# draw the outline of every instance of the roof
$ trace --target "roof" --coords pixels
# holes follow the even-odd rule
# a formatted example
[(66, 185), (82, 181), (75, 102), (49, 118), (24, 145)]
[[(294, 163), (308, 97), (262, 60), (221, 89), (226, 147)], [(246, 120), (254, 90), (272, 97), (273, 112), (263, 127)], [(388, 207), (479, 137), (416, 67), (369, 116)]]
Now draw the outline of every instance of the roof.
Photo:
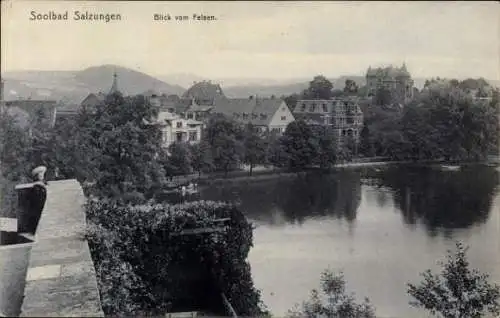
[(11, 106), (15, 106), (27, 111), (31, 111), (35, 109), (35, 107), (41, 106), (49, 108), (55, 108), (57, 104), (57, 101), (53, 100), (40, 100), (25, 99), (21, 100), (17, 100), (5, 101), (5, 105), (8, 107)]
[(192, 104), (194, 105), (189, 106), (189, 111), (200, 112), (205, 112), (210, 110), (214, 108), (214, 106), (202, 105)]
[(371, 68), (371, 66), (369, 67), (367, 71), (366, 76), (381, 77), (388, 77), (392, 78), (399, 77), (411, 77), (411, 76), (406, 67), (405, 63), (403, 63), (402, 67), (398, 68), (391, 65), (387, 67)]
[(111, 88), (109, 92), (109, 94), (111, 94), (119, 92), (118, 87), (117, 80), (117, 76), (116, 71), (113, 75), (113, 82)]
[(191, 87), (183, 94), (183, 98), (187, 98), (194, 99), (198, 102), (198, 104), (204, 103), (208, 103), (213, 104), (218, 101), (226, 99), (221, 87), (219, 84), (214, 84), (208, 81), (202, 81), (195, 84)]
[(96, 94), (92, 93), (90, 93), (86, 98), (82, 100), (81, 104), (83, 104), (87, 102), (92, 99), (94, 99), (98, 102), (104, 102), (106, 98), (106, 96), (104, 93), (100, 92)]
[(31, 121), (31, 117), (35, 115), (37, 111), (42, 110), (46, 117), (46, 122), (50, 124), (54, 121), (55, 117), (55, 112), (57, 105), (57, 101), (53, 100), (14, 100), (10, 101), (5, 101), (5, 108), (8, 114), (15, 116), (18, 124), (23, 127), (27, 127)]
[[(347, 106), (355, 107), (357, 112), (361, 112), (359, 105), (359, 99), (356, 97), (343, 97), (327, 100), (298, 100), (295, 108), (293, 112), (294, 116), (300, 114), (324, 114), (333, 113), (339, 111), (345, 111)], [(310, 110), (310, 106), (314, 104), (317, 105), (313, 111)], [(327, 112), (324, 111), (322, 105), (327, 104)], [(306, 106), (304, 110), (302, 110), (302, 105)]]
[[(249, 122), (258, 126), (265, 126), (269, 125), (274, 114), (278, 111), (281, 106), (287, 104), (281, 99), (268, 98), (264, 99), (258, 98), (246, 98), (244, 99), (226, 99), (225, 101), (221, 101), (214, 105), (214, 113), (220, 113), (241, 122)], [(245, 115), (249, 117), (244, 117)]]
[(300, 114), (294, 114), (296, 120), (302, 120), (308, 124), (309, 125), (324, 125), (324, 114), (316, 113), (302, 113)]

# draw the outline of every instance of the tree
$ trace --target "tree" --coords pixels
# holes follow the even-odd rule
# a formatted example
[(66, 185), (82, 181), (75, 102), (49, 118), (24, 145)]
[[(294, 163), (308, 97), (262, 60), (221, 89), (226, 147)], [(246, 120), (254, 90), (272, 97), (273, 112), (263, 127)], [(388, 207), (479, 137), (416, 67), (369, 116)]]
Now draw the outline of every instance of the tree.
[(312, 291), (310, 300), (303, 303), (301, 307), (297, 306), (288, 312), (288, 316), (292, 318), (306, 317), (309, 318), (323, 317), (332, 318), (375, 318), (375, 310), (366, 297), (364, 303), (358, 304), (355, 299), (354, 294), (348, 294), (346, 291), (346, 283), (343, 274), (335, 274), (328, 270), (322, 273), (321, 280), (321, 293), (316, 290)]
[(393, 97), (391, 92), (389, 89), (385, 88), (380, 88), (376, 91), (375, 98), (375, 105), (382, 106), (384, 106), (391, 105), (393, 101)]
[(337, 141), (335, 137), (335, 132), (331, 128), (327, 126), (328, 127), (318, 127), (315, 132), (316, 137), (318, 140), (318, 155), (315, 163), (319, 165), (323, 169), (327, 169), (334, 165), (336, 161), (337, 157)]
[(411, 145), (411, 157), (420, 159), (424, 158), (435, 159), (443, 158), (448, 161), (463, 160), (484, 160), (491, 151), (495, 149), (498, 142), (499, 126), (496, 110), (486, 103), (474, 100), (467, 92), (460, 88), (454, 87), (446, 83), (441, 83), (430, 86), (423, 92), (415, 103), (408, 105), (404, 112), (402, 120), (402, 130), (405, 138)]
[(18, 125), (16, 117), (4, 111), (0, 111), (0, 116), (0, 205), (0, 216), (7, 217), (16, 217), (15, 213), (16, 209), (17, 199), (14, 189), (15, 184), (24, 182), (33, 163), (28, 162), (26, 151), (30, 145), (30, 141), (27, 129), (24, 129)]
[(330, 99), (332, 94), (333, 85), (327, 78), (322, 75), (319, 75), (314, 77), (312, 81), (309, 83), (309, 87), (303, 92), (303, 99)]
[(200, 177), (202, 172), (210, 172), (213, 168), (213, 160), (210, 145), (204, 140), (199, 143), (191, 145), (192, 162), (192, 166), (194, 170), (198, 172)]
[(409, 303), (413, 306), (422, 307), (428, 310), (433, 314), (438, 313), (447, 318), (476, 317), (481, 317), (487, 312), (497, 315), (500, 314), (500, 306), (499, 302), (500, 294), (500, 286), (496, 285), (491, 285), (488, 281), (488, 275), (482, 274), (474, 269), (470, 269), (466, 254), (467, 250), (461, 243), (456, 243), (456, 253), (448, 252), (447, 260), (440, 275), (433, 275), (430, 270), (425, 271), (422, 275), (424, 279), (419, 285), (408, 284), (408, 292), (415, 300)]
[(266, 142), (267, 146), (266, 151), (266, 162), (270, 163), (275, 167), (283, 167), (287, 165), (288, 159), (287, 155), (283, 148), (280, 138), (275, 134), (271, 132), (266, 137)]
[(297, 102), (300, 98), (299, 94), (294, 93), (294, 94), (287, 96), (282, 96), (282, 98), (290, 109), (293, 110), (296, 106)]
[(230, 170), (238, 166), (243, 160), (244, 156), (243, 133), (241, 127), (235, 122), (222, 116), (214, 116), (209, 122), (205, 134), (205, 140), (210, 146), (212, 150), (212, 155), (214, 166), (217, 170), (221, 170), (225, 172), (226, 176)]
[(192, 153), (191, 155), (189, 144), (183, 143), (179, 143), (175, 142), (169, 146), (169, 150), (170, 154), (168, 158), (169, 167), (171, 168), (174, 175), (184, 175), (190, 173), (192, 166)]
[(369, 157), (371, 157), (375, 155), (375, 150), (371, 139), (369, 126), (365, 123), (362, 130), (361, 129), (360, 138), (359, 153), (364, 156)]
[(350, 95), (354, 95), (358, 93), (359, 88), (356, 82), (350, 79), (346, 79), (345, 83), (344, 92)]
[(287, 160), (287, 167), (292, 170), (299, 171), (312, 165), (318, 154), (318, 141), (311, 128), (304, 121), (300, 120), (290, 123), (287, 127), (284, 134), (280, 139), (283, 150), (286, 154)]
[(256, 129), (253, 125), (249, 123), (245, 128), (244, 137), (244, 156), (243, 161), (250, 166), (249, 174), (252, 175), (253, 169), (255, 165), (265, 163), (266, 157), (266, 149), (267, 147), (264, 140), (260, 137)]
[(121, 199), (142, 199), (150, 194), (164, 182), (165, 173), (160, 162), (161, 134), (159, 126), (155, 124), (157, 111), (143, 96), (124, 97), (118, 92), (107, 97), (104, 104), (98, 107), (95, 113), (80, 113), (78, 120), (81, 132), (77, 136), (79, 144), (89, 153), (85, 155), (85, 160), (78, 163), (90, 165), (83, 169), (84, 179), (91, 181), (95, 181), (96, 195)]

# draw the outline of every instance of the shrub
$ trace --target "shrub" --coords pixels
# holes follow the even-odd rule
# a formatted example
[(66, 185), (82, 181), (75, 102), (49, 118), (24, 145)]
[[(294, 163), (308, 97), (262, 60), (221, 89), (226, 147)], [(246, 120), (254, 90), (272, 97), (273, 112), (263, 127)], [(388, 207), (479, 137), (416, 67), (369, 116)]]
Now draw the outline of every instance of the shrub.
[(500, 287), (497, 285), (492, 285), (487, 281), (488, 275), (482, 274), (474, 269), (470, 269), (466, 254), (467, 249), (460, 243), (456, 243), (456, 253), (449, 251), (446, 264), (442, 264), (443, 268), (441, 275), (433, 275), (430, 270), (425, 271), (422, 275), (424, 279), (419, 285), (408, 284), (408, 293), (415, 299), (409, 303), (413, 306), (422, 307), (428, 310), (433, 314), (439, 313), (444, 317), (480, 317), (489, 312), (497, 315), (500, 314), (500, 307), (498, 302), (500, 295)]
[[(218, 297), (223, 292), (239, 315), (254, 316), (266, 314), (261, 304), (259, 291), (254, 288), (249, 265), (246, 260), (249, 251), (252, 245), (252, 226), (238, 209), (228, 204), (206, 201), (201, 201), (175, 205), (153, 203), (141, 205), (123, 205), (115, 201), (91, 199), (85, 204), (89, 226), (88, 235), (89, 243), (96, 268), (104, 312), (108, 315), (162, 314), (169, 311), (186, 310), (185, 305), (194, 305), (218, 315), (228, 314), (220, 299), (208, 299), (207, 295)], [(209, 227), (213, 227), (213, 220), (229, 218), (226, 230), (221, 233), (206, 235), (189, 235), (171, 236), (183, 229)]]
[(290, 318), (309, 317), (314, 318), (318, 317), (339, 318), (375, 318), (375, 310), (366, 297), (364, 303), (358, 304), (355, 299), (354, 294), (347, 294), (346, 289), (346, 283), (343, 274), (335, 274), (328, 270), (322, 272), (321, 281), (321, 289), (322, 293), (315, 289), (312, 291), (310, 300), (309, 300), (289, 311), (288, 315)]

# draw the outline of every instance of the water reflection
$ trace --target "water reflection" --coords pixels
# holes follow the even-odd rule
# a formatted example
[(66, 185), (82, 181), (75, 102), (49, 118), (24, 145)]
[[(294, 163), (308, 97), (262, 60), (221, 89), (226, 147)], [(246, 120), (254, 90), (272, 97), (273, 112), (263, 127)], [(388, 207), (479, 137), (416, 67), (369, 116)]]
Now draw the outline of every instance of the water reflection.
[(429, 234), (433, 236), (440, 232), (445, 235), (450, 235), (452, 229), (462, 229), (471, 227), (472, 225), (485, 223), (488, 218), (497, 184), (498, 177), (495, 170), (489, 167), (466, 167), (459, 171), (441, 171), (437, 169), (426, 168), (395, 167), (387, 170), (381, 177), (380, 181), (382, 185), (391, 189), (393, 193), (395, 203), (401, 211), (405, 224), (409, 225), (424, 224)]
[(275, 225), (290, 223), (303, 224), (308, 218), (322, 217), (327, 216), (353, 222), (356, 218), (357, 211), (361, 200), (361, 192), (360, 173), (353, 171), (345, 171), (336, 173), (308, 173), (286, 178), (272, 178), (264, 180), (247, 182), (241, 182), (203, 188), (201, 192), (201, 198), (209, 200), (221, 200), (233, 202), (237, 202), (249, 217)]

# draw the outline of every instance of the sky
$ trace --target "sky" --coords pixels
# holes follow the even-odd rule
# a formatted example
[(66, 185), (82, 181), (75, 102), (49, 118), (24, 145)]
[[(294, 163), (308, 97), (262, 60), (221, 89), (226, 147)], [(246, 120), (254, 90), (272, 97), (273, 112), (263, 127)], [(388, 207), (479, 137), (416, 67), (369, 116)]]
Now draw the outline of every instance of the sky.
[[(155, 76), (182, 73), (218, 78), (265, 78), (282, 79), (310, 77), (319, 74), (329, 76), (352, 75), (364, 75), (368, 66), (401, 65), (404, 61), (413, 77), (428, 77), (437, 76), (451, 78), (482, 77), (500, 81), (500, 4), (496, 2), (286, 2), (189, 2), (45, 1), (1, 0), (1, 71), (26, 70), (78, 70), (104, 64), (114, 64), (132, 68)], [(94, 13), (117, 13), (123, 18), (119, 21), (72, 21), (73, 11), (88, 11)], [(162, 13), (174, 16), (200, 14), (216, 16), (217, 21), (154, 21), (153, 15)], [(44, 13), (51, 11), (63, 13), (67, 10), (70, 16), (68, 21), (30, 21), (31, 12)]]

